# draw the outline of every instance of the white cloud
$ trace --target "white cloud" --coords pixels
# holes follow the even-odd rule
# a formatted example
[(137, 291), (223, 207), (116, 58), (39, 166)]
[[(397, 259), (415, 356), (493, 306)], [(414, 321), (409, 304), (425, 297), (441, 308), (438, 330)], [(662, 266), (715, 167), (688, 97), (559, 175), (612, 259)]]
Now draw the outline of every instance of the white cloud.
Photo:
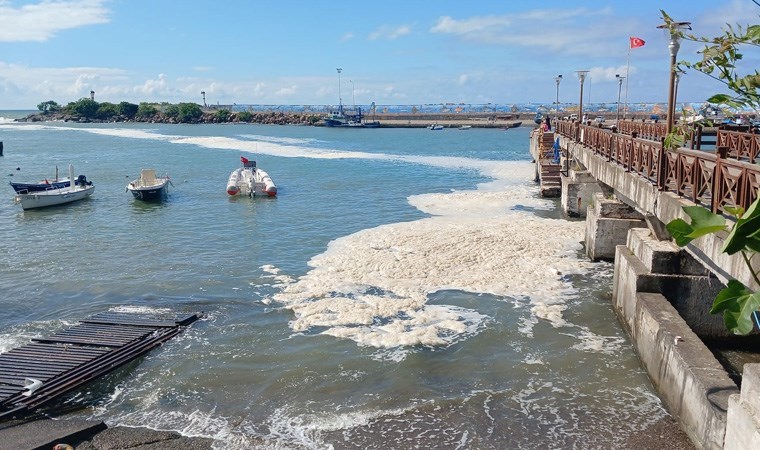
[(44, 0), (38, 3), (25, 5), (20, 7), (13, 7), (7, 2), (0, 2), (0, 42), (46, 41), (60, 31), (89, 25), (107, 23), (109, 10), (103, 6), (103, 0), (72, 0), (68, 1)]
[(393, 27), (385, 25), (379, 28), (370, 34), (369, 37), (370, 40), (377, 40), (382, 39), (393, 40), (398, 38), (411, 32), (411, 26), (407, 25), (404, 25)]
[(470, 79), (469, 75), (465, 74), (461, 74), (458, 78), (458, 83), (460, 86), (468, 83)]
[(296, 94), (298, 90), (298, 88), (296, 85), (292, 85), (292, 86), (280, 88), (275, 92), (275, 96), (280, 97), (285, 97), (292, 96)]
[(429, 31), (432, 33), (450, 35), (464, 41), (492, 45), (522, 48), (533, 51), (543, 51), (565, 55), (604, 56), (626, 49), (628, 34), (638, 28), (634, 20), (617, 18), (610, 8), (597, 9), (577, 8), (564, 10), (556, 9), (538, 9), (514, 14), (479, 16), (462, 19), (457, 19), (443, 15)]
[[(752, 2), (745, 1), (733, 0), (734, 1), (723, 3), (716, 3), (717, 9), (707, 12), (701, 16), (699, 20), (700, 24), (717, 29), (723, 28), (728, 24), (734, 26), (738, 24), (744, 27), (758, 23), (758, 13), (760, 10), (757, 5)], [(710, 30), (711, 35), (716, 33)]]
[(355, 37), (354, 33), (350, 32), (346, 32), (341, 38), (342, 41), (347, 41), (352, 39)]

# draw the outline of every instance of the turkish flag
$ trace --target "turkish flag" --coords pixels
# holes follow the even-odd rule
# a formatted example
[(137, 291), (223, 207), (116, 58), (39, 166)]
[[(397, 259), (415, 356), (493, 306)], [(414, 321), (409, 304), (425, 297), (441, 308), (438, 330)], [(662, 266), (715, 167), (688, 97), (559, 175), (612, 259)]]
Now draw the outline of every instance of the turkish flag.
[(646, 42), (642, 39), (637, 37), (630, 37), (630, 47), (631, 49), (644, 46)]
[(245, 164), (249, 162), (250, 161), (246, 158), (242, 156), (241, 157), (241, 162)]

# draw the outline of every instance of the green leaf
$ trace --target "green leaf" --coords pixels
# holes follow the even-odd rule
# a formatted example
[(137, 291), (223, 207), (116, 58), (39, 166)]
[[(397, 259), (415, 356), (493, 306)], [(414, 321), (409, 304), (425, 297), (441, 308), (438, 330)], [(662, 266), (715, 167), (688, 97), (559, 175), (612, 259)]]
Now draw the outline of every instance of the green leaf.
[(720, 104), (724, 103), (729, 100), (730, 100), (730, 96), (729, 96), (725, 94), (716, 94), (711, 97), (707, 99), (707, 102), (715, 104)]
[(753, 330), (754, 326), (752, 319), (752, 314), (760, 308), (760, 292), (753, 292), (749, 290), (740, 282), (736, 280), (730, 280), (727, 287), (720, 292), (716, 298), (710, 311), (713, 314), (723, 311), (724, 322), (727, 328), (735, 334), (739, 334), (744, 335), (749, 333)]
[(693, 232), (693, 228), (686, 222), (682, 219), (679, 218), (672, 221), (667, 224), (666, 228), (670, 233), (672, 235), (678, 246), (683, 247), (690, 243), (693, 239), (687, 236)]
[(723, 209), (727, 212), (735, 216), (736, 217), (740, 217), (742, 216), (744, 212), (744, 208), (740, 206), (733, 207), (729, 206), (725, 206)]
[(726, 226), (725, 218), (719, 215), (713, 213), (705, 208), (698, 206), (691, 206), (687, 207), (683, 207), (684, 212), (691, 218), (691, 226), (694, 230), (687, 236), (695, 239), (704, 235), (724, 230)]
[(723, 245), (722, 251), (730, 255), (746, 249), (753, 250), (758, 247), (759, 243), (754, 241), (758, 239), (756, 234), (760, 227), (760, 197), (758, 197), (736, 223), (730, 233)]

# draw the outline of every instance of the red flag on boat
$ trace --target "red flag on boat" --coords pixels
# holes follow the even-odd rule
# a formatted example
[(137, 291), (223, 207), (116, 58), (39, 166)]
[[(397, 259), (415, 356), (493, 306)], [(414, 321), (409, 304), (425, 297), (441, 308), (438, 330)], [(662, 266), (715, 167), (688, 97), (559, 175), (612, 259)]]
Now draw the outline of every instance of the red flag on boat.
[(631, 49), (641, 47), (645, 45), (645, 41), (643, 39), (636, 37), (630, 37), (630, 47)]
[(249, 161), (248, 159), (242, 156), (241, 157), (241, 161), (243, 164), (247, 164)]

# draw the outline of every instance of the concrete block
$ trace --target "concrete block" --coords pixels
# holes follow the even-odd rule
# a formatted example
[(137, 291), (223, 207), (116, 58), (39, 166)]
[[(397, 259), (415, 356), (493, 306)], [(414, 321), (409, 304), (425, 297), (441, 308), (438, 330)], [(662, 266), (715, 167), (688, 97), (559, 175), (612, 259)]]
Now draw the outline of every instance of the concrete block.
[(630, 229), (627, 239), (626, 244), (645, 265), (651, 273), (676, 274), (702, 276), (706, 275), (710, 272), (684, 249), (678, 247), (671, 241), (660, 241), (653, 238), (648, 228)]
[[(671, 274), (655, 274), (650, 272), (646, 264), (639, 259), (631, 249), (623, 245), (616, 247), (615, 272), (613, 276), (613, 302), (619, 315), (629, 318), (636, 306), (630, 303), (637, 293), (661, 293), (677, 311), (694, 332), (703, 338), (735, 338), (726, 328), (721, 315), (710, 314), (709, 310), (715, 297), (724, 286), (714, 277)], [(635, 325), (627, 318), (627, 326), (632, 329)]]
[(587, 255), (593, 260), (612, 260), (615, 256), (615, 247), (625, 243), (627, 239), (629, 229), (642, 226), (643, 220), (607, 218), (600, 215), (600, 208), (593, 208), (589, 207), (586, 216), (586, 233), (585, 238)]
[(758, 448), (760, 441), (760, 422), (756, 410), (752, 410), (751, 406), (742, 400), (743, 396), (735, 395), (731, 395), (729, 401), (724, 447), (727, 450), (749, 450)]
[(730, 396), (740, 391), (710, 351), (690, 328), (668, 301), (661, 294), (641, 293), (636, 296), (633, 339), (640, 358), (660, 396), (698, 449), (722, 449), (726, 430), (726, 414)]

